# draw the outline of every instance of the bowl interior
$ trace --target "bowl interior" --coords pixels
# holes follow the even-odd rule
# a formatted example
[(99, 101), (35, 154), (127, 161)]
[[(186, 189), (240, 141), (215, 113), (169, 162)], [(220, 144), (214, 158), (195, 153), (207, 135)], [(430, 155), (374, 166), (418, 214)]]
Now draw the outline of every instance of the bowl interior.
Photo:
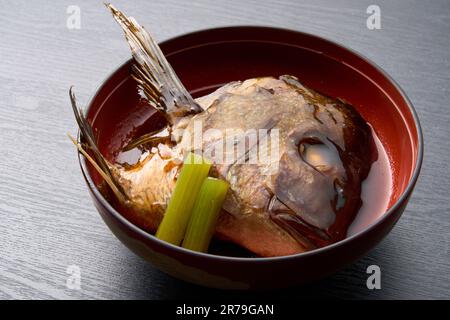
[[(185, 86), (196, 97), (201, 96), (228, 82), (263, 76), (277, 76), (288, 74), (298, 77), (303, 84), (329, 96), (343, 99), (353, 105), (372, 126), (387, 154), (392, 177), (392, 185), (388, 201), (390, 207), (401, 197), (413, 175), (419, 155), (420, 133), (407, 100), (397, 86), (378, 68), (364, 58), (338, 45), (311, 35), (280, 29), (254, 27), (233, 27), (198, 32), (173, 39), (160, 44), (164, 53)], [(161, 118), (140, 99), (136, 85), (130, 76), (130, 60), (111, 75), (101, 87), (89, 105), (88, 116), (98, 134), (99, 147), (104, 155), (111, 160), (115, 158), (126, 140), (132, 135), (139, 135), (141, 131), (150, 130), (161, 124)], [(349, 233), (357, 233), (376, 221), (380, 216), (368, 214), (365, 222), (352, 229)], [(91, 167), (90, 173), (96, 183), (101, 180)]]

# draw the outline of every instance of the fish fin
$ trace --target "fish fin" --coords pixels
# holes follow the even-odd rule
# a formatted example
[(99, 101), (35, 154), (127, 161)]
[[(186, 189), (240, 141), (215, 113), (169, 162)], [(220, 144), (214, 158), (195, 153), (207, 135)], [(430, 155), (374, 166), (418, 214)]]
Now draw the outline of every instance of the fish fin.
[(104, 3), (123, 30), (135, 62), (132, 68), (133, 72), (133, 76), (143, 91), (150, 104), (164, 113), (170, 124), (174, 124), (176, 119), (191, 114), (201, 113), (203, 110), (195, 101), (183, 85), (163, 54), (159, 46), (146, 30), (132, 17), (128, 17), (109, 3)]
[(154, 131), (143, 135), (137, 138), (130, 141), (123, 149), (125, 152), (143, 145), (151, 143), (162, 143), (166, 142), (170, 140), (170, 136), (157, 136), (155, 135), (159, 132), (158, 131)]
[[(80, 142), (77, 141), (69, 135), (69, 137), (75, 145), (80, 153), (82, 153), (104, 179), (113, 191), (114, 193), (120, 201), (125, 202), (127, 197), (123, 189), (112, 174), (108, 163), (99, 150), (97, 146), (92, 128), (83, 113), (82, 109), (77, 107), (75, 95), (71, 86), (69, 93), (72, 107), (80, 132)], [(92, 158), (85, 149), (91, 150), (94, 157)]]

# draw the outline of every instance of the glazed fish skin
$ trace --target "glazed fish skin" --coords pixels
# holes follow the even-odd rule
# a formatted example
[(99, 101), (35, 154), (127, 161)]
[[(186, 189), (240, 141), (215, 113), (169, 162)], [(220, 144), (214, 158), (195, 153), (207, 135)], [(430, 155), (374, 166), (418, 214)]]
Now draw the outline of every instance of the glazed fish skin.
[[(192, 144), (191, 140), (196, 124), (201, 123), (203, 131), (213, 129), (223, 132), (235, 128), (234, 140), (245, 139), (240, 131), (264, 129), (271, 134), (278, 134), (278, 156), (269, 163), (215, 162), (210, 174), (229, 182), (230, 186), (216, 230), (217, 236), (235, 243), (261, 256), (279, 256), (303, 252), (335, 242), (345, 237), (347, 229), (361, 205), (361, 183), (366, 178), (372, 162), (376, 157), (370, 128), (353, 107), (340, 101), (326, 97), (304, 86), (293, 76), (255, 78), (228, 84), (207, 96), (194, 100), (183, 86), (154, 41), (136, 21), (125, 16), (111, 5), (107, 5), (124, 31), (135, 61), (133, 75), (150, 104), (166, 115), (169, 126), (167, 139), (156, 145), (150, 136), (149, 149), (135, 166), (129, 167), (108, 163), (98, 150), (92, 130), (75, 102), (75, 97), (71, 94), (72, 105), (81, 133), (80, 151), (87, 155), (85, 149), (90, 149), (98, 168), (124, 208), (123, 212), (129, 220), (146, 230), (154, 232), (162, 219), (184, 157), (188, 151), (209, 153), (220, 140), (213, 136), (203, 138), (200, 145)], [(256, 147), (268, 142), (258, 139)]]

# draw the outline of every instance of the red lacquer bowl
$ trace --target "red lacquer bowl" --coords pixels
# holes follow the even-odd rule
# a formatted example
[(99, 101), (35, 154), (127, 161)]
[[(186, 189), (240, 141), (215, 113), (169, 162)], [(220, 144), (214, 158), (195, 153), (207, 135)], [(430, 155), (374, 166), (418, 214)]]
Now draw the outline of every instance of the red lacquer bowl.
[[(232, 257), (194, 252), (163, 242), (131, 223), (107, 202), (97, 188), (98, 178), (83, 157), (79, 157), (81, 168), (96, 207), (109, 228), (127, 247), (163, 271), (180, 279), (211, 287), (240, 289), (284, 287), (309, 282), (332, 273), (359, 258), (376, 245), (392, 228), (403, 212), (418, 178), (423, 156), (423, 141), (419, 121), (412, 105), (399, 87), (389, 76), (373, 63), (356, 53), (339, 45), (315, 36), (299, 32), (265, 27), (229, 27), (195, 32), (166, 41), (160, 45), (185, 86), (196, 96), (202, 95), (227, 82), (261, 76), (291, 74), (299, 77), (302, 83), (329, 96), (342, 98), (354, 105), (374, 129), (387, 152), (392, 170), (393, 183), (388, 210), (380, 216), (376, 216), (364, 228), (355, 231), (342, 241), (326, 247), (309, 252), (285, 257), (259, 258)], [(133, 130), (126, 127), (126, 117), (136, 116), (149, 117), (148, 108), (136, 110), (139, 106), (136, 85), (130, 76), (131, 61), (127, 61), (104, 82), (91, 101), (87, 110), (89, 119), (99, 134), (99, 146), (107, 157), (112, 158), (124, 133)]]

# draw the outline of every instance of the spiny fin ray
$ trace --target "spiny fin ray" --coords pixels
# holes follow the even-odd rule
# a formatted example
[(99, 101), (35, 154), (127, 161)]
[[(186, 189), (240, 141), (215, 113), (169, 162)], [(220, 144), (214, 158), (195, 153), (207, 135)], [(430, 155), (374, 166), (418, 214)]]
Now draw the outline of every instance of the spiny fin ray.
[(183, 85), (166, 59), (158, 45), (145, 29), (137, 23), (134, 18), (128, 17), (109, 3), (105, 3), (106, 7), (110, 10), (113, 16), (123, 30), (135, 62), (133, 66), (133, 76), (137, 81), (151, 105), (165, 113), (166, 117), (170, 124), (174, 124), (176, 119), (191, 114), (201, 113), (203, 110), (195, 101)]

